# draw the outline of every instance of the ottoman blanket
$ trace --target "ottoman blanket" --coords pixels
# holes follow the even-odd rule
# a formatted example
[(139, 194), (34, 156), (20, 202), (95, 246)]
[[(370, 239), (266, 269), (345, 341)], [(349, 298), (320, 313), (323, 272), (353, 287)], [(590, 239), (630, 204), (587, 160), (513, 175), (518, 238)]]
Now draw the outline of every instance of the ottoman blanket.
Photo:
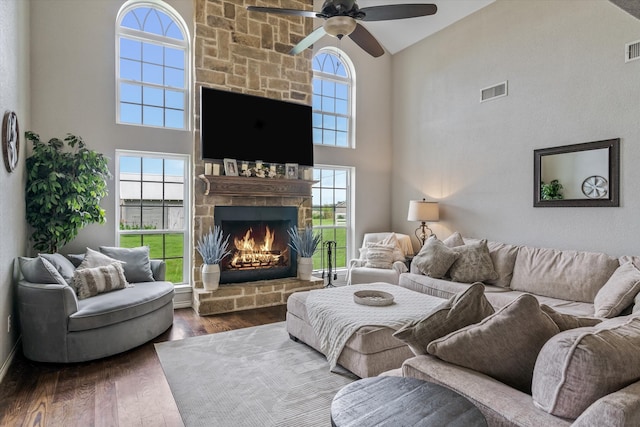
[[(384, 283), (373, 283), (318, 290), (311, 290), (306, 300), (306, 308), (309, 322), (320, 344), (322, 353), (326, 355), (331, 370), (335, 368), (338, 359), (346, 343), (355, 331), (364, 326), (383, 326), (396, 330), (408, 323), (420, 319), (446, 301), (439, 298), (419, 293), (393, 285)], [(387, 306), (373, 306), (361, 305), (354, 302), (353, 293), (359, 290), (377, 290), (387, 292), (394, 295), (394, 303)]]

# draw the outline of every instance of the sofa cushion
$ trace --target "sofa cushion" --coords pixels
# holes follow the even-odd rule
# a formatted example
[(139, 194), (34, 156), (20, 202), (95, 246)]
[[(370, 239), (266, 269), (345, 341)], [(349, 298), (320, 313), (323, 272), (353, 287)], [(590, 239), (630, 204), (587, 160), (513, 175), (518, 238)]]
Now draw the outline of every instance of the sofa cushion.
[(75, 271), (75, 267), (71, 261), (67, 259), (64, 255), (58, 253), (50, 254), (44, 254), (38, 254), (51, 263), (62, 276), (70, 287), (73, 283), (73, 276)]
[(464, 245), (465, 243), (464, 239), (463, 238), (460, 233), (456, 231), (448, 237), (447, 238), (443, 240), (443, 242), (447, 247), (451, 248)]
[(510, 289), (572, 301), (592, 303), (597, 293), (617, 268), (619, 264), (617, 259), (601, 253), (569, 251), (562, 251), (553, 249), (535, 248), (524, 246), (519, 249), (514, 268)]
[(597, 293), (594, 300), (595, 312), (595, 316), (600, 317), (609, 318), (619, 315), (622, 311), (633, 303), (636, 296), (640, 291), (640, 271), (635, 266), (632, 261), (628, 261), (618, 267), (602, 288)]
[(39, 256), (35, 258), (21, 257), (18, 258), (20, 268), (25, 280), (32, 283), (49, 284), (54, 284), (67, 285), (67, 282), (54, 266), (49, 261), (42, 257)]
[(478, 242), (455, 247), (451, 249), (460, 255), (451, 266), (449, 273), (451, 280), (464, 283), (481, 282), (488, 280), (494, 280), (498, 277), (493, 265), (485, 239)]
[(74, 274), (73, 282), (79, 299), (89, 298), (101, 293), (109, 292), (127, 287), (128, 285), (124, 275), (123, 265), (117, 261), (107, 266), (104, 266), (91, 268), (77, 269)]
[(493, 308), (484, 295), (484, 285), (478, 282), (473, 284), (466, 290), (452, 297), (436, 310), (430, 313), (426, 317), (406, 325), (394, 333), (393, 336), (407, 343), (415, 355), (427, 354), (427, 346), (432, 341), (471, 324), (477, 323), (495, 312)]
[(112, 247), (100, 246), (99, 249), (101, 253), (110, 257), (124, 262), (124, 273), (127, 280), (131, 283), (154, 281), (150, 263), (149, 250), (149, 246), (143, 246), (132, 248)]
[(602, 320), (591, 317), (586, 317), (576, 316), (571, 314), (561, 313), (557, 311), (545, 304), (541, 304), (540, 306), (543, 312), (545, 312), (556, 324), (561, 332), (562, 331), (577, 328), (594, 326), (602, 322)]
[[(487, 280), (483, 283), (506, 288), (509, 288), (512, 279), (515, 262), (519, 248), (519, 246), (502, 243), (501, 242), (487, 241), (487, 244), (493, 265), (498, 277), (492, 280)], [(465, 242), (472, 243), (478, 242), (481, 240), (470, 238), (464, 238)]]
[(609, 328), (605, 321), (596, 327), (574, 329), (562, 332), (549, 340), (542, 349), (536, 363), (533, 377), (532, 392), (533, 399), (536, 406), (556, 416), (573, 419), (577, 417), (599, 398), (621, 389), (640, 379), (640, 318), (632, 318), (622, 323), (614, 320)]
[(391, 245), (387, 245), (374, 243), (375, 244), (368, 244), (367, 246), (365, 267), (372, 268), (390, 269), (393, 267), (394, 253), (395, 246)]
[(174, 295), (174, 287), (172, 283), (163, 281), (136, 283), (135, 286), (112, 292), (99, 294), (93, 297), (78, 301), (78, 310), (69, 317), (68, 329), (70, 332), (94, 329), (118, 323), (148, 314), (170, 303)]
[(550, 338), (559, 332), (558, 326), (540, 308), (538, 301), (530, 294), (523, 294), (511, 303), (480, 322), (455, 331), (444, 337), (433, 341), (427, 347), (428, 352), (445, 361), (481, 372), (494, 378), (523, 392), (530, 393), (534, 366), (539, 351)]
[(444, 245), (443, 242), (432, 236), (428, 238), (424, 245), (416, 256), (415, 255), (412, 261), (420, 273), (431, 277), (438, 278), (444, 277), (448, 270), (460, 255), (452, 249)]

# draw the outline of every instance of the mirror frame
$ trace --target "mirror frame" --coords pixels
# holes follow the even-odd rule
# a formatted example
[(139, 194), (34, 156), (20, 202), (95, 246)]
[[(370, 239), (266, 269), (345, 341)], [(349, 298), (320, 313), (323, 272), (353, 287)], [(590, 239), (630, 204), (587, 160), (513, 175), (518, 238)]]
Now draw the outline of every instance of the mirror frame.
[[(619, 207), (619, 195), (620, 147), (619, 149), (620, 138), (612, 139), (592, 142), (569, 145), (534, 150), (534, 186), (533, 184), (534, 207)], [(543, 156), (558, 154), (570, 153), (604, 148), (608, 149), (608, 157), (609, 173), (608, 177), (609, 189), (609, 197), (606, 199), (575, 199), (541, 200), (541, 162)]]

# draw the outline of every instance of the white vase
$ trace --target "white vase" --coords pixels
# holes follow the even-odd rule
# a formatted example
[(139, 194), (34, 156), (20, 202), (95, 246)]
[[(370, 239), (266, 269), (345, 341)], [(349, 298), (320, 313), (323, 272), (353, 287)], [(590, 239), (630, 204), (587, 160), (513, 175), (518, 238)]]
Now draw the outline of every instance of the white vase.
[(201, 276), (204, 288), (206, 290), (210, 291), (217, 290), (219, 286), (220, 274), (220, 268), (218, 264), (202, 264), (201, 269)]
[(298, 278), (302, 280), (310, 280), (311, 278), (313, 267), (313, 259), (310, 257), (302, 257), (298, 259), (298, 264), (297, 268), (298, 274)]

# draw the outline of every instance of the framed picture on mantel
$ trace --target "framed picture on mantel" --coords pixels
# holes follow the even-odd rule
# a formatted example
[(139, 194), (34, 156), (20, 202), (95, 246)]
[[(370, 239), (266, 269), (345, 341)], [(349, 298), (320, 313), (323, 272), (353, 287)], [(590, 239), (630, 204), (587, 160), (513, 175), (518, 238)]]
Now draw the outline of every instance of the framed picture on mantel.
[(226, 158), (222, 161), (224, 162), (224, 167), (225, 175), (230, 176), (238, 176), (238, 170), (237, 163), (236, 159), (230, 159)]
[(286, 178), (289, 179), (298, 179), (298, 164), (296, 163), (287, 163), (285, 164)]

